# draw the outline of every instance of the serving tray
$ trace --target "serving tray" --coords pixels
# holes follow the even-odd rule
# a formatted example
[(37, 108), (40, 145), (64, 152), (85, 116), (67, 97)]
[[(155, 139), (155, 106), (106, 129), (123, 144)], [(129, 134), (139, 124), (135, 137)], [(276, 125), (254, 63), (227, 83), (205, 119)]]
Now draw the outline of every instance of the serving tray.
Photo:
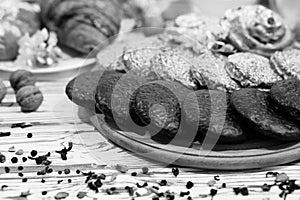
[(113, 128), (104, 120), (102, 115), (94, 115), (89, 119), (100, 133), (113, 142), (123, 148), (135, 153), (140, 156), (146, 157), (155, 161), (167, 164), (172, 164), (180, 166), (206, 169), (217, 170), (236, 170), (255, 169), (279, 165), (295, 161), (300, 159), (300, 142), (292, 142), (282, 143), (282, 142), (270, 139), (258, 140), (252, 139), (243, 144), (227, 145), (216, 145), (212, 151), (209, 151), (201, 149), (201, 145), (196, 143), (192, 147), (187, 148), (170, 144), (165, 145), (155, 142), (146, 136), (142, 137), (139, 134), (138, 138), (136, 133), (117, 130)]

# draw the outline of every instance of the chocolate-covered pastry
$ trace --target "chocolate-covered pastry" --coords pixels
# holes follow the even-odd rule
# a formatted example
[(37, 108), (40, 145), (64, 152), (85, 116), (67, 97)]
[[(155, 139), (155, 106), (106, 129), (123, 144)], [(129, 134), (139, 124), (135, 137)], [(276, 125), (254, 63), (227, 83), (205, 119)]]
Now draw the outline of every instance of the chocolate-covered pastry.
[[(130, 104), (132, 97), (133, 93), (141, 86), (145, 84), (148, 80), (143, 77), (136, 76), (131, 74), (126, 74), (114, 71), (105, 71), (99, 79), (96, 90), (95, 98), (96, 104), (97, 109), (101, 111), (105, 116), (106, 118), (111, 120), (118, 125), (122, 124), (127, 124), (126, 128), (133, 128), (132, 126), (128, 125), (131, 118), (130, 111)], [(135, 119), (132, 120), (135, 121)]]
[(227, 62), (225, 67), (227, 72), (231, 78), (237, 81), (241, 86), (246, 87), (255, 87), (259, 86), (264, 87), (270, 87), (271, 84), (281, 79), (281, 77), (275, 73), (270, 64), (268, 59), (262, 56), (256, 54), (250, 53), (235, 53), (237, 54), (230, 55)]
[(287, 49), (287, 50), (275, 52), (271, 57), (270, 59), (271, 65), (276, 72), (281, 76), (286, 79), (287, 78), (296, 78), (300, 80), (300, 50), (294, 49)]
[(290, 45), (293, 41), (293, 35), (290, 29), (285, 25), (283, 20), (281, 16), (271, 10), (264, 7), (260, 5), (250, 5), (248, 6), (243, 6), (228, 10), (226, 12), (224, 16), (221, 20), (221, 24), (224, 29), (228, 31), (228, 38), (230, 41), (238, 50), (243, 51), (257, 53), (265, 56), (269, 56), (276, 51), (281, 50), (285, 48)]
[(42, 19), (47, 28), (57, 32), (60, 43), (82, 54), (95, 53), (110, 43), (110, 37), (116, 35), (119, 31), (121, 18), (119, 9), (120, 9), (119, 1), (113, 0), (79, 0), (75, 1), (69, 0), (49, 0), (45, 1), (40, 1)]
[(270, 103), (269, 99), (270, 97), (268, 93), (252, 88), (248, 88), (246, 89), (241, 89), (232, 93), (231, 100), (231, 104), (233, 108), (238, 114), (241, 120), (251, 128), (255, 131), (266, 136), (274, 138), (285, 141), (292, 141), (300, 139), (300, 128), (294, 123), (288, 120), (282, 116), (275, 112)]
[(138, 88), (134, 93), (132, 101), (130, 105), (131, 113), (139, 117), (141, 126), (146, 126), (150, 133), (154, 135), (159, 139), (159, 136), (164, 137), (171, 139), (175, 136), (180, 126), (181, 122), (181, 104), (185, 97), (190, 91), (190, 90), (178, 83), (169, 81), (154, 81), (146, 84)]
[(300, 122), (300, 80), (296, 79), (287, 79), (289, 80), (285, 80), (277, 82), (273, 85), (270, 91), (270, 95), (272, 100), (276, 105), (279, 109), (279, 112), (287, 114), (291, 119)]
[[(212, 138), (216, 138), (220, 143), (236, 143), (244, 141), (247, 137), (245, 133), (242, 130), (239, 124), (239, 120), (233, 112), (231, 106), (229, 105), (230, 101), (230, 95), (225, 93), (221, 91), (211, 90), (199, 90), (189, 94), (185, 99), (183, 112), (184, 119), (189, 126), (197, 126), (198, 130), (197, 139), (202, 140), (206, 135)], [(196, 102), (193, 97), (194, 96), (196, 97)]]
[(109, 73), (109, 71), (93, 71), (91, 72), (86, 72), (81, 74), (73, 79), (67, 84), (66, 89), (65, 91), (69, 99), (74, 102), (74, 103), (86, 108), (91, 109), (89, 110), (95, 111), (95, 106), (96, 104), (95, 99), (95, 95), (96, 89), (98, 82), (102, 75)]
[(40, 23), (38, 13), (39, 10), (36, 4), (32, 4), (18, 0), (1, 0), (0, 5), (0, 61), (12, 60), (16, 58), (18, 53), (19, 46), (18, 44), (18, 40), (27, 33), (31, 35), (37, 31), (40, 27)]

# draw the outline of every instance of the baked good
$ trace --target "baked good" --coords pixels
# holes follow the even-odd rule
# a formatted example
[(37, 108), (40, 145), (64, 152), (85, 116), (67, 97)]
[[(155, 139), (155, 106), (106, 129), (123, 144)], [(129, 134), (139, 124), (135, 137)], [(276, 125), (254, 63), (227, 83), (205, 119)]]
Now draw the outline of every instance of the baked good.
[(113, 122), (122, 130), (134, 129), (136, 126), (136, 119), (131, 119), (130, 110), (130, 104), (134, 91), (148, 81), (144, 78), (129, 74), (126, 74), (114, 71), (105, 71), (99, 79), (96, 90), (95, 99), (96, 103), (96, 107), (102, 112), (109, 121)]
[(228, 38), (231, 44), (233, 44), (238, 50), (243, 51), (257, 53), (265, 56), (269, 56), (276, 51), (281, 50), (291, 45), (293, 41), (294, 37), (291, 31), (288, 26), (284, 24), (284, 21), (280, 15), (263, 6), (259, 5), (249, 5), (247, 6), (243, 6), (232, 9), (227, 10), (224, 15), (220, 22), (222, 26), (228, 34)]
[(256, 132), (266, 136), (284, 141), (292, 141), (300, 139), (300, 130), (299, 126), (280, 115), (276, 113), (269, 100), (270, 96), (267, 92), (260, 91), (254, 88), (245, 88), (233, 92), (231, 98), (231, 104), (233, 108), (237, 113), (240, 118), (245, 124), (251, 128)]
[(243, 53), (237, 53), (229, 56), (225, 68), (230, 77), (239, 83), (242, 87), (270, 87), (271, 84), (277, 81), (281, 80), (281, 77), (275, 73), (270, 64), (268, 59), (262, 56), (251, 53), (245, 52)]
[(181, 123), (181, 112), (182, 110), (181, 105), (186, 95), (191, 91), (185, 87), (178, 83), (170, 81), (153, 81), (148, 83), (141, 86), (134, 92), (130, 106), (130, 112), (139, 118), (138, 124), (144, 128), (144, 132), (146, 129), (154, 139), (162, 139), (162, 138), (166, 141), (167, 139), (171, 140), (175, 137), (180, 127)]
[(211, 140), (218, 141), (220, 143), (237, 143), (245, 141), (247, 137), (243, 131), (235, 114), (234, 114), (230, 105), (230, 95), (224, 92), (215, 90), (198, 90), (187, 95), (183, 104), (183, 117), (189, 128), (190, 127), (197, 127), (197, 139), (201, 141), (206, 137)]
[(48, 29), (57, 33), (60, 44), (80, 53), (85, 54), (93, 53), (93, 56), (99, 50), (111, 43), (110, 38), (119, 32), (121, 18), (119, 10), (120, 6), (119, 2), (115, 0), (79, 0), (75, 1), (71, 0), (48, 0), (46, 1), (40, 1), (41, 9), (41, 18)]
[(40, 29), (40, 23), (38, 14), (39, 10), (36, 4), (32, 4), (19, 0), (2, 0), (0, 3), (0, 61), (12, 60), (16, 58), (18, 53), (18, 41), (23, 35), (27, 33), (31, 35)]
[(76, 104), (88, 109), (98, 112), (99, 111), (94, 109), (96, 109), (95, 94), (97, 85), (99, 80), (104, 72), (99, 70), (100, 71), (96, 71), (86, 72), (81, 74), (70, 81), (67, 85), (65, 91), (68, 98)]
[(289, 79), (281, 81), (275, 83), (272, 87), (270, 91), (270, 96), (274, 104), (279, 108), (279, 112), (282, 113), (286, 114), (291, 120), (294, 120), (300, 122), (300, 80), (298, 79)]
[(193, 67), (194, 67), (192, 71), (194, 77), (198, 80), (204, 79), (205, 82), (204, 82), (203, 86), (208, 88), (209, 89), (215, 89), (225, 91), (231, 91), (236, 90), (240, 87), (239, 86), (236, 82), (232, 80), (226, 72), (225, 67), (225, 65), (227, 61), (227, 57), (223, 56), (219, 54), (215, 54), (210, 51), (205, 51), (205, 52), (197, 56), (196, 56), (192, 59)]
[(300, 80), (300, 50), (296, 49), (289, 49), (282, 51), (278, 51), (273, 54), (270, 59), (271, 65), (276, 72), (281, 76), (286, 79), (287, 78), (296, 78)]

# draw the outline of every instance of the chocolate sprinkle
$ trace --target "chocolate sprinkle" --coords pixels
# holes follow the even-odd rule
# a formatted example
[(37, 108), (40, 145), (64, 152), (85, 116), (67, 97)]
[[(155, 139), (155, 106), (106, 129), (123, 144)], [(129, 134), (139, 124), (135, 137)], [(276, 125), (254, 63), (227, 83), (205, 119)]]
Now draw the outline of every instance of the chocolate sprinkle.
[(11, 157), (11, 162), (14, 164), (18, 162), (18, 158), (17, 157), (13, 157), (12, 159)]
[(177, 168), (172, 168), (172, 172), (175, 177), (177, 177), (179, 174), (179, 169)]
[(7, 137), (11, 135), (11, 132), (0, 132), (0, 137)]
[(30, 123), (23, 122), (21, 123), (16, 123), (11, 125), (11, 128), (20, 128), (24, 129), (25, 128), (30, 127), (33, 125)]
[(5, 154), (4, 156), (1, 152), (0, 154), (0, 163), (5, 163), (6, 161), (6, 159)]

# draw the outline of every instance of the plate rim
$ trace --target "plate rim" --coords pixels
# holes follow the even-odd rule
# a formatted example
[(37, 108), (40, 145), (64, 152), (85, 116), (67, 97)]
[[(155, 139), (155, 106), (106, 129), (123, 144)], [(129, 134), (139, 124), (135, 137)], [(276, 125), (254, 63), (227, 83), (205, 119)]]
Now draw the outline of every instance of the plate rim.
[[(176, 152), (171, 151), (164, 149), (157, 149), (157, 153), (140, 155), (157, 162), (165, 163), (164, 160), (165, 159), (175, 160), (171, 163), (179, 166), (190, 167), (214, 170), (237, 170), (256, 169), (280, 165), (292, 162), (300, 159), (300, 142), (296, 143), (294, 147), (284, 148), (279, 151), (276, 151), (272, 153), (266, 154), (247, 156), (229, 156), (225, 157), (219, 156), (198, 156), (186, 154), (177, 155)], [(95, 127), (102, 135), (123, 148), (128, 150), (132, 152), (137, 152), (134, 150), (138, 149), (144, 152), (150, 151), (152, 147), (149, 145), (141, 144), (141, 142), (137, 142), (132, 139), (124, 134), (120, 134), (122, 131), (115, 130), (109, 127), (103, 120), (103, 116), (98, 115), (94, 115), (89, 119)]]

